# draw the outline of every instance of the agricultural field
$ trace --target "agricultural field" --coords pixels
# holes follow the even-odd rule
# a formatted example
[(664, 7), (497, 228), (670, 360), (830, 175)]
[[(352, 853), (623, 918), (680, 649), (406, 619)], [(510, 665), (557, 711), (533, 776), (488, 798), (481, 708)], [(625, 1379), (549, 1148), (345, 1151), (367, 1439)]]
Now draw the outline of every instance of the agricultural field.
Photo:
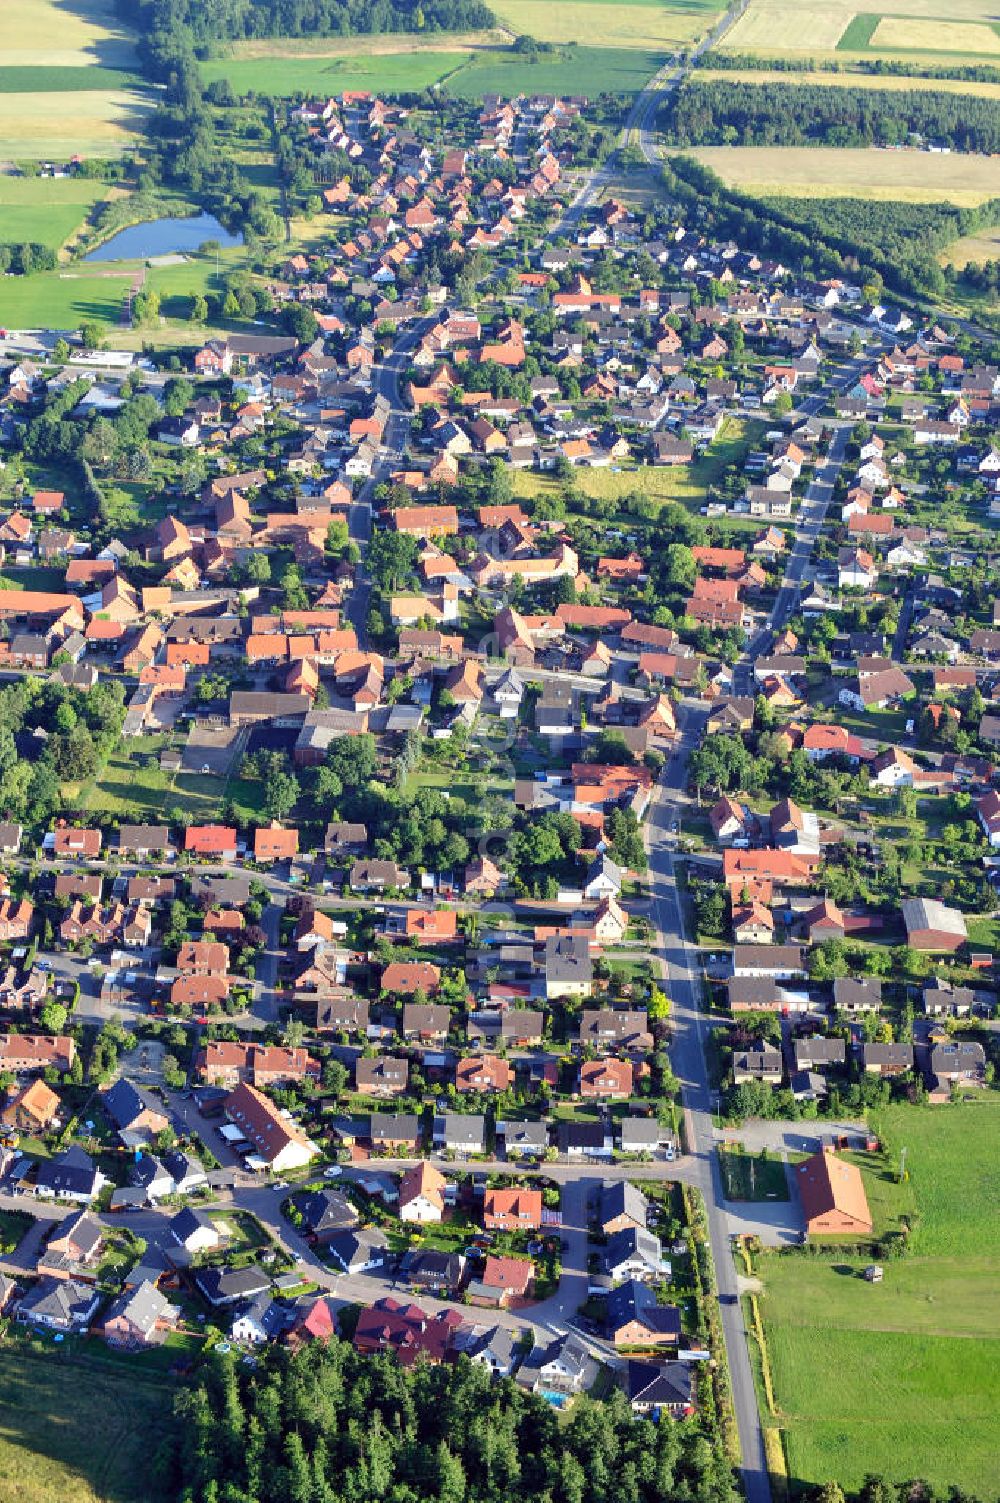
[(520, 92), (557, 93), (580, 93), (592, 97), (602, 93), (634, 94), (642, 90), (654, 74), (663, 66), (666, 56), (663, 51), (649, 52), (636, 47), (588, 46), (567, 45), (551, 54), (541, 54), (533, 61), (508, 50), (475, 54), (447, 83), (447, 93), (472, 100), (492, 92), (510, 95)]
[[(880, 1203), (913, 1198), (911, 1254), (885, 1263), (883, 1283), (873, 1287), (860, 1276), (866, 1260), (834, 1256), (764, 1256), (756, 1266), (764, 1284), (761, 1308), (790, 1476), (808, 1485), (836, 1478), (844, 1487), (857, 1487), (867, 1472), (883, 1473), (894, 1480), (920, 1476), (943, 1488), (952, 1483), (987, 1498), (996, 1491), (996, 1415), (1000, 1406), (1000, 1172), (994, 1150), (1000, 1128), (1000, 1099), (989, 1093), (954, 1107), (892, 1107), (876, 1125), (894, 1167), (904, 1146), (910, 1183), (896, 1187), (884, 1169), (878, 1185)], [(887, 1207), (877, 1204), (868, 1179), (875, 1218)]]
[(998, 172), (996, 159), (985, 155), (928, 153), (914, 150), (883, 150), (874, 148), (798, 147), (718, 147), (694, 147), (690, 152), (720, 176), (730, 186), (760, 195), (826, 198), (847, 197), (915, 203), (947, 201), (963, 207), (975, 207), (997, 194)]
[[(115, 156), (127, 147), (150, 105), (149, 95), (132, 85), (135, 56), (132, 42), (116, 17), (113, 0), (4, 0), (2, 18), (2, 67), (0, 71), (0, 161), (64, 158), (78, 152), (86, 156)], [(73, 92), (72, 110), (67, 109), (63, 94)]]
[(58, 250), (81, 224), (95, 203), (107, 193), (106, 186), (90, 179), (78, 178), (55, 179), (0, 176), (0, 237), (8, 243), (33, 242)]
[(200, 69), (207, 83), (225, 77), (237, 93), (255, 92), (266, 95), (287, 96), (299, 93), (339, 93), (346, 90), (369, 89), (385, 94), (419, 92), (440, 81), (463, 63), (469, 54), (444, 50), (413, 50), (365, 55), (353, 50), (342, 54), (327, 51), (300, 56), (282, 55), (210, 59)]
[(436, 85), (453, 96), (474, 99), (492, 91), (510, 95), (523, 91), (565, 93), (638, 92), (662, 65), (666, 54), (633, 46), (567, 46), (550, 54), (540, 54), (533, 60), (513, 52), (509, 46), (484, 47), (465, 51), (416, 49), (360, 55), (355, 49), (345, 53), (313, 52), (308, 55), (240, 55), (206, 61), (201, 70), (207, 81), (225, 77), (238, 93), (253, 92), (283, 97), (301, 93), (333, 93), (354, 89), (373, 89), (385, 94), (417, 93)]
[(848, 61), (851, 54), (871, 58), (877, 56), (978, 63), (1000, 54), (1000, 40), (995, 9), (985, 0), (959, 0), (945, 8), (936, 0), (876, 0), (869, 10), (811, 0), (751, 0), (750, 6), (725, 37), (721, 49), (770, 57), (793, 54)]
[(715, 0), (551, 0), (543, 6), (535, 0), (500, 0), (495, 9), (498, 19), (510, 32), (534, 36), (539, 41), (557, 44), (576, 42), (583, 46), (654, 49), (692, 41), (708, 28), (724, 7)]
[(65, 95), (59, 92), (0, 93), (0, 161), (44, 160), (63, 161), (75, 154), (91, 157), (117, 157), (131, 145), (151, 104), (150, 98), (139, 90), (90, 90), (72, 95), (72, 108), (67, 107)]
[(81, 68), (96, 65), (118, 69), (131, 67), (136, 60), (131, 38), (126, 34), (117, 16), (114, 0), (3, 0), (3, 59), (5, 67)]
[(0, 1352), (0, 1497), (25, 1503), (147, 1503), (151, 1493), (144, 1482), (146, 1464), (164, 1432), (169, 1408), (169, 1393), (161, 1383), (142, 1378), (134, 1371), (80, 1369), (49, 1354), (33, 1356), (22, 1345)]

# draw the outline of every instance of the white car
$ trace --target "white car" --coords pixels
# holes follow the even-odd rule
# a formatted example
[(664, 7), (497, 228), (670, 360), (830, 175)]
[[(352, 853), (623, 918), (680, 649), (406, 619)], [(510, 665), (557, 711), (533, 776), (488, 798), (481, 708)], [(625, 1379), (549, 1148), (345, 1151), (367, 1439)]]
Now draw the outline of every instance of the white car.
[(336, 1179), (341, 1175), (342, 1171), (341, 1167), (337, 1166), (331, 1166), (324, 1169), (323, 1174), (326, 1179)]

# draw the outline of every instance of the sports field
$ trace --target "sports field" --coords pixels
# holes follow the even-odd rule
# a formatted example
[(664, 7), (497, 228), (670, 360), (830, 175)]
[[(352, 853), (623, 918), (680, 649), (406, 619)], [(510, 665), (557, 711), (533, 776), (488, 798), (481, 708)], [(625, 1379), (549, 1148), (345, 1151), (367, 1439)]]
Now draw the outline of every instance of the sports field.
[(8, 242), (32, 242), (46, 245), (57, 251), (82, 222), (91, 208), (107, 191), (106, 186), (93, 180), (78, 178), (59, 179), (0, 176), (0, 238)]
[(132, 278), (119, 272), (90, 271), (77, 266), (70, 272), (63, 270), (36, 274), (29, 277), (0, 277), (0, 324), (10, 328), (25, 329), (48, 328), (73, 331), (85, 320), (95, 319), (111, 324), (119, 322), (124, 294)]
[(513, 33), (530, 35), (541, 41), (559, 44), (577, 41), (580, 45), (612, 48), (631, 47), (653, 50), (680, 42), (688, 42), (701, 35), (724, 8), (717, 0), (549, 0), (543, 5), (534, 0), (497, 0), (496, 13), (499, 21)]
[(1000, 170), (996, 157), (968, 154), (939, 154), (908, 150), (884, 150), (869, 148), (746, 147), (697, 147), (688, 152), (706, 164), (729, 185), (757, 194), (820, 198), (848, 197), (909, 202), (948, 202), (971, 208), (995, 196), (1000, 185)]
[(882, 1473), (896, 1481), (923, 1476), (943, 1491), (952, 1484), (986, 1498), (995, 1496), (998, 1479), (997, 1417), (1000, 1409), (1000, 1171), (995, 1149), (1000, 1131), (1000, 1099), (990, 1092), (959, 1107), (893, 1108), (877, 1126), (895, 1161), (905, 1145), (911, 1190), (916, 1206), (911, 1255), (885, 1261), (883, 1283), (870, 1286), (860, 1275), (865, 1262), (844, 1257), (771, 1256), (758, 1261), (764, 1288), (761, 1305), (790, 1476), (805, 1485), (835, 1480), (855, 1489), (867, 1472)]
[(939, 0), (870, 0), (865, 10), (841, 0), (751, 0), (750, 6), (725, 37), (721, 48), (735, 52), (758, 53), (765, 57), (793, 54), (846, 59), (850, 54), (965, 62), (983, 61), (1000, 53), (997, 9), (986, 0), (957, 0), (944, 7)]

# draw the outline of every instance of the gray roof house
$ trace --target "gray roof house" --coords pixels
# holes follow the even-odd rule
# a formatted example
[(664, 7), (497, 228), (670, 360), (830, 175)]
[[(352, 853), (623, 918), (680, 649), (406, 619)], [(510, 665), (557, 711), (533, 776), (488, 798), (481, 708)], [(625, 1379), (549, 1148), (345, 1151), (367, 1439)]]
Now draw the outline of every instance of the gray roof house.
[(550, 999), (562, 996), (586, 996), (591, 993), (593, 982), (593, 968), (588, 940), (584, 936), (552, 935), (546, 940), (544, 963), (545, 995)]
[(672, 1141), (672, 1137), (668, 1130), (664, 1129), (655, 1117), (626, 1116), (618, 1123), (619, 1139), (619, 1147), (623, 1153), (655, 1153), (665, 1141)]
[(480, 1154), (485, 1151), (485, 1117), (480, 1114), (447, 1113), (434, 1117), (433, 1130), (434, 1144), (454, 1152)]
[(548, 1146), (548, 1131), (547, 1124), (541, 1121), (520, 1121), (503, 1120), (496, 1123), (496, 1137), (503, 1140), (507, 1157), (533, 1156), (544, 1154)]
[(94, 1287), (46, 1275), (23, 1296), (17, 1310), (17, 1318), (20, 1323), (37, 1325), (65, 1333), (86, 1330), (100, 1303), (100, 1295)]
[(387, 1239), (378, 1228), (358, 1228), (358, 1229), (337, 1232), (328, 1238), (326, 1246), (330, 1258), (349, 1274), (368, 1272), (386, 1265), (389, 1255)]
[(617, 1282), (629, 1278), (644, 1280), (669, 1276), (670, 1264), (663, 1258), (661, 1243), (656, 1235), (644, 1229), (627, 1227), (612, 1235), (600, 1255), (601, 1271)]
[(207, 1302), (215, 1307), (232, 1305), (244, 1300), (251, 1300), (271, 1287), (271, 1277), (255, 1265), (244, 1268), (210, 1267), (200, 1270), (195, 1276), (195, 1283)]

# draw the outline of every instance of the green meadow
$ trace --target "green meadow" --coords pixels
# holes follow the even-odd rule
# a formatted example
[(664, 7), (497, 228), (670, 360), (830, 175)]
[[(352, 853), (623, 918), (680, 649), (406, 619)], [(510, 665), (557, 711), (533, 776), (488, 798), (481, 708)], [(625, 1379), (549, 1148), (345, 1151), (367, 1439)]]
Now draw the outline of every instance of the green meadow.
[(900, 1188), (900, 1205), (913, 1201), (911, 1250), (906, 1257), (885, 1261), (883, 1283), (871, 1286), (861, 1277), (864, 1261), (834, 1254), (766, 1256), (758, 1264), (764, 1287), (761, 1305), (790, 1478), (808, 1486), (833, 1480), (854, 1489), (870, 1471), (898, 1481), (921, 1476), (943, 1491), (953, 1484), (987, 1500), (996, 1497), (1000, 1474), (997, 1422), (1000, 1394), (1000, 1100), (990, 1092), (954, 1106), (892, 1108), (876, 1126), (894, 1164), (905, 1146), (909, 1184)]

